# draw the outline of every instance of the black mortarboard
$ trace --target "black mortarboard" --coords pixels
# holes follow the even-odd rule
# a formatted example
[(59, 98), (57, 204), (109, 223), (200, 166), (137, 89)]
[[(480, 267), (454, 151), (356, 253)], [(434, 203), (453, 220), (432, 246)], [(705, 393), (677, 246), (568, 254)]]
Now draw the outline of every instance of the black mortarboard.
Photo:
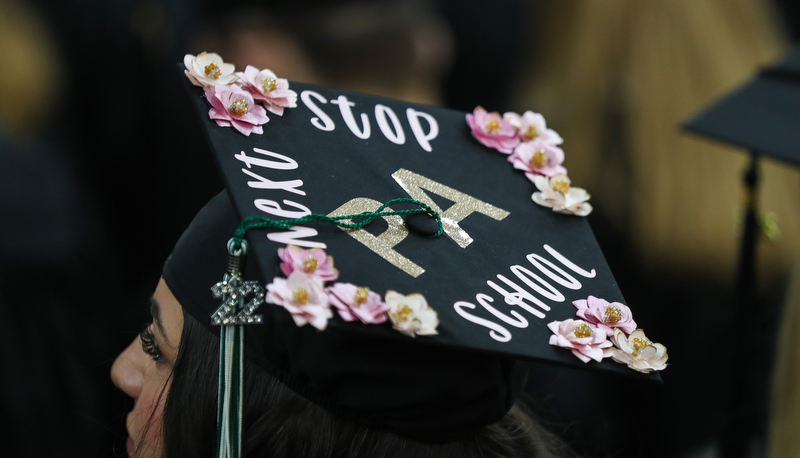
[[(548, 323), (577, 318), (574, 302), (592, 297), (625, 303), (585, 218), (561, 214), (532, 202), (533, 183), (501, 154), (475, 139), (462, 112), (293, 82), (298, 106), (270, 115), (262, 134), (247, 135), (209, 119), (209, 103), (199, 88), (189, 87), (228, 189), (202, 211), (178, 243), (163, 272), (167, 283), (185, 310), (212, 329), (210, 316), (220, 305), (207, 289), (219, 281), (225, 266), (226, 244), (241, 221), (254, 216), (276, 219), (305, 217), (309, 214), (354, 215), (375, 211), (382, 203), (399, 198), (412, 198), (429, 206), (441, 216), (445, 234), (432, 239), (439, 226), (428, 214), (382, 217), (363, 229), (346, 231), (330, 223), (302, 223), (289, 230), (262, 229), (249, 232), (246, 279), (265, 284), (286, 276), (277, 252), (289, 244), (308, 249), (321, 248), (334, 260), (339, 280), (380, 293), (422, 294), (439, 317), (438, 334), (410, 337), (395, 330), (389, 322), (378, 325), (346, 321), (335, 312), (323, 332), (310, 325), (297, 327), (287, 309), (268, 303), (258, 309), (264, 323), (247, 327), (247, 355), (301, 394), (331, 409), (419, 440), (446, 441), (501, 418), (513, 404), (525, 381), (526, 361), (533, 360), (619, 373), (636, 373), (610, 359), (585, 364), (567, 349), (551, 345)], [(229, 99), (214, 108), (239, 111), (255, 102)], [(395, 203), (391, 211), (418, 208), (407, 203)], [(268, 77), (263, 80), (263, 90), (280, 88)]]
[(692, 132), (718, 140), (736, 145), (756, 153), (765, 155), (800, 167), (800, 130), (797, 123), (800, 118), (800, 47), (796, 47), (782, 58), (775, 66), (762, 71), (750, 81), (715, 103), (709, 108), (685, 124), (685, 128)]

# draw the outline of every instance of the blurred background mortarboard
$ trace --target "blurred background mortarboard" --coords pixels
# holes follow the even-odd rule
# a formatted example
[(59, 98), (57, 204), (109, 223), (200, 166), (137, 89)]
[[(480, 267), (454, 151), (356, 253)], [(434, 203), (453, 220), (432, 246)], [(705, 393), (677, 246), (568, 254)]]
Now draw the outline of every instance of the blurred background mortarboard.
[(788, 53), (772, 67), (764, 69), (752, 80), (715, 103), (705, 111), (687, 123), (684, 128), (694, 133), (741, 147), (759, 155), (767, 156), (800, 167), (800, 104), (800, 47), (796, 47)]
[[(770, 309), (759, 302), (756, 291), (756, 252), (759, 235), (768, 229), (758, 212), (759, 161), (761, 156), (784, 162), (795, 167), (800, 167), (800, 131), (797, 127), (800, 116), (800, 47), (795, 47), (773, 65), (762, 70), (751, 80), (714, 103), (708, 108), (685, 124), (684, 128), (690, 132), (748, 150), (750, 154), (750, 162), (743, 176), (745, 192), (743, 225), (741, 234), (738, 271), (736, 281), (738, 293), (735, 309), (735, 333), (747, 333), (756, 315), (759, 321), (769, 320)], [(762, 383), (758, 371), (743, 370), (741, 376), (733, 378), (730, 407), (732, 412), (739, 408), (739, 414), (730, 416), (721, 441), (723, 457), (747, 457), (746, 439), (753, 436), (762, 422), (757, 394)], [(743, 342), (737, 342), (734, 351), (742, 355), (744, 360), (753, 361), (771, 357), (760, 353), (753, 346)]]

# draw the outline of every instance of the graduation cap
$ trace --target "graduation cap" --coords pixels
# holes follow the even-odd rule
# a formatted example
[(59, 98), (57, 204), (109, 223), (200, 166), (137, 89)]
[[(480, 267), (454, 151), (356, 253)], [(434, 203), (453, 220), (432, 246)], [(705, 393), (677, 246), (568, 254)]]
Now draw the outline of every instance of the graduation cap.
[(737, 280), (740, 291), (739, 297), (744, 301), (751, 299), (755, 292), (755, 251), (759, 222), (756, 214), (757, 200), (756, 193), (759, 176), (759, 157), (766, 156), (800, 168), (800, 131), (797, 127), (797, 121), (800, 117), (800, 47), (795, 47), (773, 66), (763, 70), (747, 83), (723, 97), (694, 118), (685, 123), (683, 127), (690, 132), (749, 150), (751, 157), (750, 164), (743, 177), (743, 183), (746, 192), (744, 226), (742, 234)]
[(750, 81), (715, 103), (684, 125), (688, 131), (738, 146), (758, 154), (763, 155), (800, 167), (800, 131), (797, 127), (800, 116), (800, 47), (796, 47), (788, 53), (772, 67), (763, 70)]
[[(490, 133), (479, 142), (462, 112), (316, 86), (286, 81), (249, 67), (239, 84), (254, 84), (253, 92), (272, 97), (260, 101), (231, 86), (188, 87), (227, 187), (201, 212), (179, 242), (163, 271), (168, 285), (185, 309), (215, 332), (211, 317), (232, 322), (259, 321), (245, 329), (248, 356), (302, 395), (349, 418), (359, 418), (411, 438), (428, 441), (446, 441), (499, 419), (508, 411), (525, 383), (526, 361), (534, 360), (619, 374), (640, 374), (610, 359), (584, 362), (568, 349), (552, 344), (575, 338), (595, 349), (608, 350), (602, 326), (634, 326), (622, 295), (585, 218), (552, 211), (581, 213), (586, 195), (570, 204), (568, 180), (557, 163), (560, 149), (549, 144), (525, 152), (538, 167), (552, 166), (555, 177), (548, 179), (509, 163), (509, 137), (519, 138), (518, 119), (504, 120), (479, 108), (470, 123)], [(266, 303), (233, 320), (203, 285), (219, 287), (228, 242), (233, 253), (239, 249), (234, 235), (244, 221), (263, 227), (248, 231), (245, 278), (265, 287)], [(321, 294), (300, 272), (317, 274), (332, 305), (311, 310)], [(536, 116), (526, 115), (532, 123), (522, 134), (525, 139), (554, 134)], [(630, 354), (658, 351), (644, 336), (630, 335)], [(194, 82), (210, 69), (221, 79), (232, 70), (202, 60)], [(325, 218), (356, 224), (371, 216), (372, 223), (360, 228), (341, 228)], [(282, 228), (267, 223), (285, 219), (294, 221)], [(541, 206), (531, 199), (537, 185)]]

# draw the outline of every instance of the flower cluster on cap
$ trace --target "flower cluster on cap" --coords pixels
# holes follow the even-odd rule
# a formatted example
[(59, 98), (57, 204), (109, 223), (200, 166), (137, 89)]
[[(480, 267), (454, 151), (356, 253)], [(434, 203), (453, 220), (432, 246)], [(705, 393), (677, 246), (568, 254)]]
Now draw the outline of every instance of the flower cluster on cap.
[(436, 335), (439, 322), (436, 313), (421, 294), (404, 295), (391, 290), (386, 293), (385, 300), (367, 287), (361, 287), (350, 283), (336, 282), (326, 287), (325, 283), (338, 279), (339, 273), (334, 267), (333, 258), (318, 248), (306, 250), (292, 245), (277, 250), (281, 261), (280, 268), (287, 278), (276, 277), (267, 287), (267, 302), (284, 307), (291, 315), (297, 326), (309, 324), (319, 330), (325, 330), (329, 319), (333, 318), (333, 308), (344, 321), (359, 321), (365, 324), (381, 324), (391, 320), (393, 328), (412, 337), (419, 335)]
[(588, 202), (590, 195), (582, 188), (571, 187), (571, 182), (567, 176), (567, 169), (562, 165), (565, 157), (564, 152), (559, 146), (564, 141), (557, 132), (547, 127), (544, 117), (538, 113), (527, 111), (521, 115), (509, 111), (502, 116), (496, 112), (489, 113), (479, 105), (471, 114), (465, 116), (473, 136), (482, 144), (508, 156), (508, 160), (517, 169), (523, 171), (528, 179), (534, 183), (539, 191), (532, 194), (532, 199), (535, 203), (550, 208), (559, 213), (585, 216), (592, 212), (592, 207)]
[(248, 137), (252, 133), (263, 134), (262, 124), (269, 122), (268, 111), (279, 116), (283, 114), (285, 108), (297, 107), (297, 94), (289, 88), (288, 80), (278, 77), (268, 69), (260, 70), (252, 66), (247, 66), (244, 72), (236, 72), (233, 64), (227, 63), (217, 54), (204, 52), (196, 56), (189, 54), (184, 56), (185, 74), (192, 83), (205, 89), (205, 97), (212, 106), (208, 116), (222, 127), (232, 127)]
[(548, 328), (553, 332), (548, 344), (572, 350), (573, 354), (584, 362), (597, 361), (610, 357), (615, 361), (626, 365), (630, 368), (645, 373), (666, 369), (668, 357), (666, 349), (662, 344), (652, 342), (636, 324), (628, 307), (618, 302), (610, 302), (590, 295), (587, 299), (577, 300), (572, 303), (578, 309), (576, 313), (580, 320), (569, 319), (562, 321), (554, 321), (548, 324)]

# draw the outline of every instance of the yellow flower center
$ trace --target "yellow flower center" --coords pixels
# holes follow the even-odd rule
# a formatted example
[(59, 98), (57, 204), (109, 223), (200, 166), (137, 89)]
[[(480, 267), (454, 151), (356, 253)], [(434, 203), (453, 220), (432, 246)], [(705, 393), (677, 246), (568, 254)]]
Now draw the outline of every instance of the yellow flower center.
[(552, 182), (553, 190), (560, 193), (565, 195), (569, 192), (570, 188), (569, 182), (565, 175), (561, 174), (556, 174), (553, 178)]
[(357, 304), (360, 305), (364, 303), (368, 300), (369, 296), (369, 288), (367, 287), (358, 287), (355, 294), (354, 299)]
[(611, 305), (606, 308), (604, 315), (604, 320), (606, 323), (615, 324), (622, 320), (622, 313), (620, 309), (615, 306)]
[(262, 90), (265, 92), (269, 92), (273, 91), (277, 88), (278, 82), (276, 78), (270, 77), (266, 77), (268, 78), (263, 79), (261, 83)]
[(639, 337), (632, 339), (631, 343), (634, 350), (632, 354), (634, 357), (638, 357), (641, 353), (648, 345), (647, 339)]
[(240, 100), (234, 100), (231, 104), (229, 108), (231, 112), (238, 116), (246, 114), (249, 110), (249, 105), (246, 101), (238, 99)]
[(487, 124), (487, 133), (490, 134), (494, 134), (501, 130), (501, 125), (498, 121), (494, 119), (490, 119)]
[(528, 128), (522, 136), (523, 136), (524, 140), (529, 141), (533, 140), (539, 137), (539, 133), (537, 128), (534, 126), (529, 126)]
[(303, 266), (303, 270), (307, 273), (313, 273), (318, 267), (318, 260), (312, 256), (308, 256), (302, 263)]
[(575, 336), (579, 338), (591, 337), (593, 333), (591, 328), (588, 324), (584, 323), (580, 323), (575, 327), (574, 332)]
[(218, 66), (218, 65), (212, 62), (204, 67), (204, 71), (206, 76), (210, 78), (215, 79), (219, 78), (221, 75), (221, 70)]
[(549, 160), (548, 156), (544, 150), (540, 149), (534, 153), (530, 161), (532, 165), (536, 168), (540, 168), (544, 167), (548, 164)]
[(295, 301), (296, 302), (303, 305), (307, 304), (309, 299), (308, 291), (305, 288), (299, 287), (294, 289), (292, 294)]
[(406, 322), (413, 313), (413, 311), (407, 304), (402, 304), (397, 310), (394, 315), (397, 321), (402, 322)]

